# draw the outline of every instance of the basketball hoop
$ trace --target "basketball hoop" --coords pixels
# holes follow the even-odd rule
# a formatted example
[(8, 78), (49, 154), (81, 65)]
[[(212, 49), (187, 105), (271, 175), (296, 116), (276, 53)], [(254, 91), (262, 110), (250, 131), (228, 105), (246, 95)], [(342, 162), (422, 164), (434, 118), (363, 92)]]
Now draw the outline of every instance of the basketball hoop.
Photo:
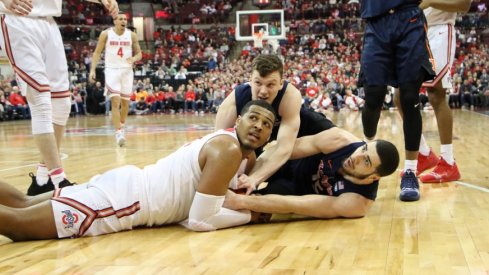
[(254, 48), (263, 48), (263, 32), (257, 32), (253, 34)]

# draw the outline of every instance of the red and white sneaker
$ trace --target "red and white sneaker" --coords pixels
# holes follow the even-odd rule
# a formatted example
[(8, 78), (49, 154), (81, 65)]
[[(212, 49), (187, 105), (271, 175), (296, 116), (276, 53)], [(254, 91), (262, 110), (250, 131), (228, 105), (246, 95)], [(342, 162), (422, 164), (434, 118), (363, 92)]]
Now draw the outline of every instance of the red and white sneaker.
[(430, 152), (428, 156), (425, 156), (419, 153), (418, 156), (417, 172), (417, 176), (418, 176), (423, 172), (434, 167), (439, 163), (439, 159), (438, 158), (432, 150), (430, 148)]
[[(429, 155), (425, 156), (420, 153), (418, 153), (418, 159), (416, 175), (417, 177), (423, 172), (436, 166), (439, 161), (439, 159), (431, 149), (430, 150)], [(401, 178), (405, 172), (401, 172), (400, 174)]]
[(434, 170), (429, 173), (422, 175), (419, 179), (424, 183), (438, 183), (454, 181), (459, 180), (461, 176), (458, 168), (456, 164), (450, 165), (441, 157)]

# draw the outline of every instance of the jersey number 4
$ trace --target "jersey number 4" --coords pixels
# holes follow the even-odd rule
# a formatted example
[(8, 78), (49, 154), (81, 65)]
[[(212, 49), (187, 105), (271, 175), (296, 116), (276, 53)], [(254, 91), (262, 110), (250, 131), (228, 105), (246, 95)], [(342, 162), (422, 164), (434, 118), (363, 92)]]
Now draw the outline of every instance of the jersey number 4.
[(117, 52), (117, 55), (121, 57), (122, 59), (123, 55), (123, 49), (121, 46)]

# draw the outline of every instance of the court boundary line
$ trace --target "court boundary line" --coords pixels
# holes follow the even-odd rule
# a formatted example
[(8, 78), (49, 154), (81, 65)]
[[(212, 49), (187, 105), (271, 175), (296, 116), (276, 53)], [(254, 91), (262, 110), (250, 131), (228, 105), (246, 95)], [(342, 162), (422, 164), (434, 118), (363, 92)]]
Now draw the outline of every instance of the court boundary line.
[[(2, 169), (0, 169), (0, 172), (8, 171), (13, 170), (29, 167), (33, 166), (37, 166), (38, 162), (35, 163), (26, 165), (18, 166)], [(69, 155), (65, 153), (60, 153), (60, 158), (61, 160), (65, 160), (65, 159), (69, 158)]]
[(472, 184), (460, 181), (454, 181), (456, 184), (470, 188), (478, 190), (484, 192), (489, 193), (489, 189), (484, 187), (482, 187)]

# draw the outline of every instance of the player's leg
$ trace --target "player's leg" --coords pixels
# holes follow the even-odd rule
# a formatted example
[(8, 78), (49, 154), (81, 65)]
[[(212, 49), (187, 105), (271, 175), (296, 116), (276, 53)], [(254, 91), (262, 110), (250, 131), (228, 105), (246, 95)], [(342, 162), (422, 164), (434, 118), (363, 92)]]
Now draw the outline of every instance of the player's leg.
[(112, 121), (114, 128), (117, 131), (121, 129), (121, 114), (120, 110), (121, 102), (121, 96), (119, 95), (113, 94), (112, 93), (110, 97), (111, 103)]
[(364, 107), (362, 111), (362, 121), (364, 136), (369, 140), (373, 140), (376, 134), (378, 122), (379, 121), (382, 108), (386, 93), (387, 93), (387, 86), (364, 86), (365, 92), (365, 103)]
[(0, 206), (0, 234), (5, 236), (15, 241), (37, 240), (42, 239), (50, 239), (57, 238), (57, 231), (53, 215), (53, 209), (50, 201), (48, 200), (26, 208), (13, 208), (1, 205)]
[(134, 76), (134, 72), (133, 72), (132, 68), (128, 68), (124, 73), (121, 80), (121, 100), (120, 121), (123, 132), (125, 135), (125, 125), (129, 111), (130, 99), (132, 92)]
[(360, 83), (364, 86), (365, 94), (365, 104), (362, 113), (362, 121), (364, 136), (368, 139), (374, 139), (375, 137), (380, 116), (388, 85), (394, 77), (392, 68), (396, 67), (395, 60), (395, 52), (390, 42), (382, 38), (386, 36), (389, 37), (388, 30), (383, 26), (389, 23), (390, 17), (367, 23), (364, 34), (364, 46), (361, 59)]
[[(52, 120), (56, 145), (58, 153), (58, 159), (60, 148), (71, 109), (71, 104), (69, 87), (67, 62), (64, 54), (64, 47), (61, 35), (58, 27), (55, 21), (52, 19), (46, 19), (51, 42), (49, 46), (46, 50), (46, 56), (45, 60), (46, 66), (46, 73), (50, 84), (51, 90)], [(71, 185), (66, 179), (66, 176), (60, 162), (60, 165), (55, 168), (51, 168), (47, 165), (50, 172), (50, 177), (55, 187)]]
[[(426, 170), (435, 167), (438, 162), (438, 158), (428, 145), (425, 138), (423, 134), (421, 136), (419, 149), (418, 154), (416, 173), (416, 176), (419, 176), (422, 172)], [(401, 118), (405, 118), (404, 117), (401, 106), (400, 99), (400, 94), (397, 88), (394, 94), (394, 103), (397, 108)], [(402, 171), (401, 175), (404, 173)]]
[(423, 12), (417, 8), (413, 8), (397, 14), (398, 21), (402, 26), (403, 32), (399, 33), (399, 38), (396, 45), (396, 73), (399, 86), (399, 92), (401, 109), (404, 116), (403, 124), (405, 147), (405, 156), (404, 173), (401, 180), (401, 186), (400, 199), (403, 201), (414, 201), (419, 200), (420, 195), (419, 190), (419, 186), (416, 174), (418, 163), (418, 153), (422, 130), (422, 121), (419, 106), (419, 90), (423, 82), (434, 78), (435, 74), (432, 62), (433, 59), (427, 38), (426, 29), (426, 23)]

